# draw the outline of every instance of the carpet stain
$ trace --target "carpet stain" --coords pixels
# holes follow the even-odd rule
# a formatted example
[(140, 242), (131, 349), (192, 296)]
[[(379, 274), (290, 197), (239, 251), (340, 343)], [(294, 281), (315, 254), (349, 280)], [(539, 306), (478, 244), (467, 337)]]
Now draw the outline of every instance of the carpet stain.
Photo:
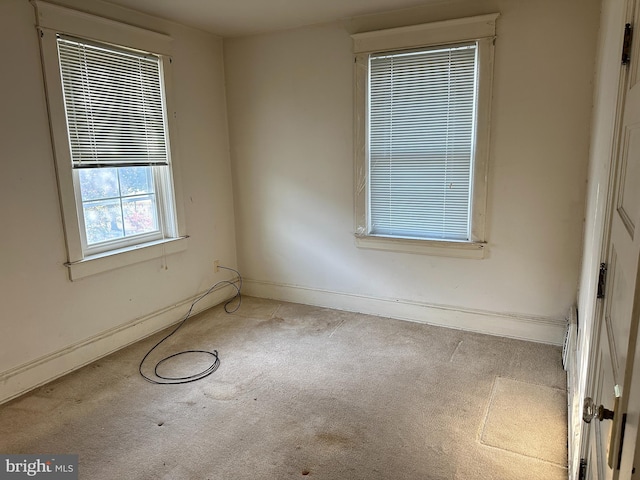
[(207, 392), (206, 391), (204, 395), (209, 398), (217, 400), (231, 400), (237, 397), (241, 390), (239, 386), (230, 384), (219, 383), (215, 385), (215, 390)]
[(316, 433), (316, 440), (328, 446), (332, 446), (343, 447), (353, 443), (352, 438), (347, 436), (335, 433), (326, 432), (324, 433)]
[(205, 397), (216, 400), (226, 401), (229, 400), (233, 400), (243, 393), (253, 390), (252, 384), (258, 379), (259, 375), (255, 375), (238, 383), (234, 383), (218, 381), (211, 384), (204, 393)]
[(274, 316), (264, 321), (261, 321), (260, 324), (261, 326), (276, 325), (280, 325), (286, 323), (286, 322), (283, 318), (276, 316)]
[(302, 327), (307, 334), (323, 335), (329, 332), (330, 338), (340, 326), (344, 323), (344, 319), (339, 320), (335, 319), (316, 318), (315, 316), (307, 315), (306, 316), (293, 318), (283, 318), (278, 316), (274, 316), (265, 321), (259, 323), (261, 327), (267, 327), (276, 326), (283, 330), (292, 331), (299, 331)]

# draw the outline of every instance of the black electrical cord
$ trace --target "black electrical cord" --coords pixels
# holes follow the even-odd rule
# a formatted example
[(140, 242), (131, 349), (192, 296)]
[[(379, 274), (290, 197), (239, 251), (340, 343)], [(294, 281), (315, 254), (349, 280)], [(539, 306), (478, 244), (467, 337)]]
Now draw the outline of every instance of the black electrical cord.
[[(155, 379), (144, 374), (142, 370), (144, 362), (153, 351), (165, 341), (176, 333), (185, 323), (191, 315), (194, 307), (198, 302), (208, 295), (215, 289), (221, 285), (226, 285), (234, 287), (237, 293), (224, 304), (224, 309), (226, 313), (233, 313), (239, 309), (242, 301), (241, 291), (242, 285), (242, 278), (239, 272), (232, 268), (221, 266), (219, 268), (231, 271), (237, 273), (237, 279), (233, 280), (223, 280), (218, 282), (213, 285), (204, 293), (194, 300), (183, 320), (178, 324), (174, 330), (163, 338), (150, 349), (142, 359), (139, 365), (139, 374), (147, 381), (154, 384), (183, 384), (197, 381), (208, 376), (216, 371), (220, 364), (220, 359), (217, 350), (210, 351), (202, 350), (188, 350), (177, 352), (162, 359), (156, 363), (154, 370)], [(195, 374), (180, 377), (164, 376), (158, 373), (158, 368), (165, 362), (178, 356), (192, 353), (197, 353), (206, 354), (213, 357), (213, 363), (203, 371)], [(237, 304), (231, 310), (227, 307), (237, 299)]]

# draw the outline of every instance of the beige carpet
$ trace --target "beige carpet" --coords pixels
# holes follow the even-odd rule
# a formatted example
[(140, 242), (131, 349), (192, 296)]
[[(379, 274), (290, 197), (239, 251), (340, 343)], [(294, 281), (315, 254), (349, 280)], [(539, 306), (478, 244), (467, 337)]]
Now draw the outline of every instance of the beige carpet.
[[(137, 373), (138, 362), (160, 336), (152, 337), (0, 407), (0, 453), (79, 453), (81, 479), (201, 479), (222, 480), (312, 478), (320, 479), (389, 480), (415, 479), (432, 480), (566, 480), (566, 428), (540, 428), (540, 423), (566, 422), (566, 406), (558, 400), (565, 394), (560, 348), (363, 315), (245, 297), (241, 310), (229, 316), (219, 306), (192, 319), (161, 355), (185, 348), (218, 349), (222, 364), (213, 375), (193, 384), (162, 386), (146, 383)], [(187, 373), (201, 361), (194, 355), (180, 359), (165, 371)], [(534, 421), (543, 405), (551, 414), (544, 422)]]

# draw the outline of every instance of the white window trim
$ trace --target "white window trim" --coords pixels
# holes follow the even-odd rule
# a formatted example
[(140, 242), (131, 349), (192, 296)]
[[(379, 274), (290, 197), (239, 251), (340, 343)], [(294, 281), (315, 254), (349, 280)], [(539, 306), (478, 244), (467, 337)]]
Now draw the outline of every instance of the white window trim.
[[(75, 280), (91, 275), (185, 250), (187, 246), (178, 163), (176, 152), (176, 127), (173, 120), (175, 113), (172, 94), (171, 71), (172, 38), (168, 35), (37, 0), (32, 0), (36, 13), (36, 25), (39, 33), (52, 139), (68, 258), (65, 264), (69, 269), (70, 280)], [(171, 149), (171, 163), (170, 170), (173, 182), (177, 235), (172, 237), (88, 256), (84, 255), (76, 200), (74, 190), (73, 172), (66, 126), (65, 109), (57, 53), (56, 37), (58, 33), (160, 54), (163, 64), (168, 131), (168, 142)]]
[[(490, 128), (490, 118), (494, 54), (495, 24), (499, 14), (492, 14), (446, 21), (360, 33), (352, 35), (355, 63), (354, 115), (355, 149), (355, 236), (357, 247), (399, 252), (481, 259), (486, 257), (485, 227)], [(367, 204), (368, 193), (367, 162), (367, 86), (369, 55), (373, 53), (386, 52), (422, 47), (460, 43), (465, 41), (476, 41), (478, 45), (478, 88), (474, 164), (471, 228), (471, 241), (464, 242), (406, 239), (369, 234)]]

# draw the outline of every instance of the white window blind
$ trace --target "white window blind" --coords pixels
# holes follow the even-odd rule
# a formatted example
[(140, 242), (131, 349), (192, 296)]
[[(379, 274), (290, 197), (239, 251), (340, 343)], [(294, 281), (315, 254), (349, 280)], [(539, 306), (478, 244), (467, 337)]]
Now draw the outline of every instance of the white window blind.
[(370, 55), (369, 60), (369, 164), (369, 231), (374, 235), (427, 239), (470, 240), (470, 230), (477, 79), (477, 44), (430, 48), (418, 51)]
[(70, 37), (60, 36), (57, 40), (73, 168), (113, 166), (149, 166), (168, 165), (168, 159), (159, 57), (76, 40)]

